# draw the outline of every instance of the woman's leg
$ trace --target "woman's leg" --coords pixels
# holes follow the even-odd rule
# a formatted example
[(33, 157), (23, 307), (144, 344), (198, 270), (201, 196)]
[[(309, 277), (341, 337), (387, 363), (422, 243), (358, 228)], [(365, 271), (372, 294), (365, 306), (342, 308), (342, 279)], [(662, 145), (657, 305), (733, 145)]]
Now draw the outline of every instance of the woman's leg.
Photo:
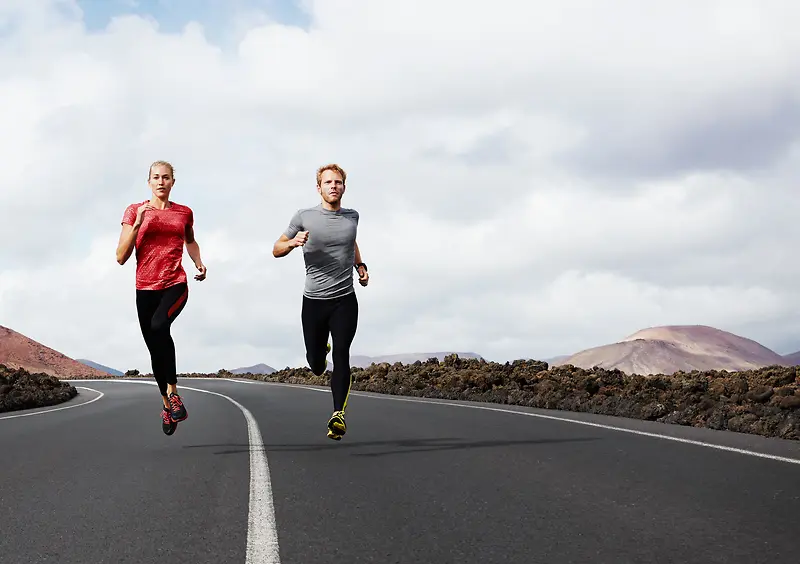
[[(144, 320), (146, 331), (150, 342), (148, 348), (150, 349), (154, 375), (159, 386), (165, 408), (169, 409), (173, 421), (181, 421), (186, 419), (188, 415), (181, 399), (177, 392), (177, 378), (175, 345), (170, 332), (171, 325), (184, 308), (188, 298), (188, 287), (185, 282), (159, 291), (157, 306), (153, 308), (149, 318)], [(152, 310), (148, 308), (142, 313), (148, 313)]]

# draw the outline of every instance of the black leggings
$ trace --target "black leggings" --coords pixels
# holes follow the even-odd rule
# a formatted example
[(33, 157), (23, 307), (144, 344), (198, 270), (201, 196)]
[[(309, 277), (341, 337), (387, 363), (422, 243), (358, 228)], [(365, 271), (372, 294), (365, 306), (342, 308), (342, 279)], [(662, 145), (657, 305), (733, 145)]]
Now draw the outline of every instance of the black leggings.
[(182, 283), (160, 290), (136, 290), (136, 303), (141, 331), (150, 354), (153, 373), (162, 395), (167, 396), (167, 384), (175, 385), (177, 383), (176, 356), (174, 343), (170, 333), (170, 327), (172, 323), (182, 311), (188, 298), (188, 287), (186, 283)]
[(354, 291), (342, 297), (330, 299), (313, 299), (303, 296), (302, 315), (302, 323), (308, 364), (314, 374), (319, 375), (323, 374), (326, 368), (326, 348), (329, 332), (332, 338), (332, 360), (334, 366), (331, 381), (331, 389), (333, 397), (334, 411), (344, 411), (346, 407), (351, 385), (350, 360), (350, 348), (356, 332), (358, 319), (358, 302)]

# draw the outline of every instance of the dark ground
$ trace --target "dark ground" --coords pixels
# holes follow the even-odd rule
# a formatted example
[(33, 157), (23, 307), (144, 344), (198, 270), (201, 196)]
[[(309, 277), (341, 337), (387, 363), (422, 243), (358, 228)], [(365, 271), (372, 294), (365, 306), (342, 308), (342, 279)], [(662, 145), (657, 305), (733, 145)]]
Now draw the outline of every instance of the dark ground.
[(277, 384), (181, 379), (189, 417), (170, 438), (160, 432), (158, 389), (149, 384), (106, 381), (77, 383), (106, 394), (88, 405), (98, 394), (82, 388), (64, 411), (35, 410), (0, 416), (0, 477), (0, 556), (9, 563), (245, 563), (250, 452), (245, 418), (236, 406), (224, 398), (187, 389), (193, 387), (227, 395), (251, 411), (260, 429), (268, 462), (282, 564), (349, 563), (576, 563), (787, 564), (796, 562), (800, 544), (794, 520), (800, 509), (800, 464), (539, 417), (552, 415), (775, 454), (800, 462), (799, 442), (628, 419), (478, 403), (469, 407), (357, 393), (350, 399), (347, 436), (338, 443), (325, 438), (325, 425), (332, 407), (329, 392)]

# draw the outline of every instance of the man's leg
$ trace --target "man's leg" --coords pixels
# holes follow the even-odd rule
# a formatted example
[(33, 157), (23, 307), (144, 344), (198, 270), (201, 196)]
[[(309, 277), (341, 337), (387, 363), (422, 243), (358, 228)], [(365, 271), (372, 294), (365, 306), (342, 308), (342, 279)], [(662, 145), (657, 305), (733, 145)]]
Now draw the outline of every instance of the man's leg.
[(320, 376), (325, 372), (327, 365), (326, 359), (329, 330), (329, 315), (331, 300), (313, 299), (303, 296), (301, 316), (303, 333), (306, 351), (306, 358), (310, 369), (315, 375)]
[(329, 422), (329, 437), (338, 440), (346, 431), (344, 416), (351, 388), (350, 348), (357, 330), (358, 316), (358, 303), (355, 291), (339, 299), (336, 307), (331, 314), (332, 358), (334, 366), (331, 381), (331, 385), (334, 407), (334, 413)]

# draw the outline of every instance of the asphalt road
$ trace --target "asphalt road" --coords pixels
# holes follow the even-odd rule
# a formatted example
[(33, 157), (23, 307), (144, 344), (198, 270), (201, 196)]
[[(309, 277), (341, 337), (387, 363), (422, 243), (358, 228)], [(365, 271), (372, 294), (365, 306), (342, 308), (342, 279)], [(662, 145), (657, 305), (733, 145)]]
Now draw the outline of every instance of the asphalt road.
[(80, 396), (60, 406), (0, 415), (0, 563), (170, 563), (216, 564), (499, 563), (651, 563), (790, 564), (800, 560), (800, 445), (796, 442), (596, 416), (483, 404), (414, 400), (357, 393), (350, 399), (347, 436), (339, 443), (327, 439), (325, 426), (332, 407), (330, 393), (309, 388), (238, 381), (189, 379), (178, 381), (190, 416), (170, 438), (160, 431), (158, 388), (143, 382), (78, 381)]

